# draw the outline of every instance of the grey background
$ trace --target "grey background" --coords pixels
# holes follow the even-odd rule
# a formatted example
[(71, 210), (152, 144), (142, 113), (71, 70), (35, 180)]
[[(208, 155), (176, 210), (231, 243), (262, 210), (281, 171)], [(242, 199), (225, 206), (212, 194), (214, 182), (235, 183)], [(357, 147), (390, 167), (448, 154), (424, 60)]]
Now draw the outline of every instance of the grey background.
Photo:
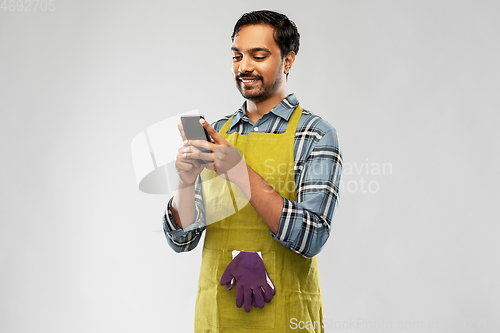
[[(129, 145), (134, 136), (152, 124), (187, 110), (198, 109), (211, 121), (234, 111), (243, 102), (231, 79), (230, 36), (234, 23), (244, 11), (266, 8), (282, 11), (295, 21), (301, 34), (301, 48), (289, 78), (289, 92), (295, 92), (303, 106), (327, 119), (338, 131), (346, 165), (359, 168), (390, 163), (392, 170), (381, 175), (354, 171), (344, 177), (344, 189), (329, 241), (319, 257), (326, 319), (337, 331), (372, 332), (399, 331), (420, 332), (495, 331), (499, 304), (498, 231), (498, 143), (500, 51), (498, 40), (500, 3), (496, 1), (254, 1), (250, 2), (68, 1), (55, 1), (55, 11), (0, 11), (0, 93), (1, 129), (0, 332), (191, 332), (202, 247), (190, 253), (176, 254), (169, 248), (161, 229), (161, 218), (168, 196), (144, 194), (137, 189)], [(361, 190), (361, 182), (372, 182), (373, 192)]]

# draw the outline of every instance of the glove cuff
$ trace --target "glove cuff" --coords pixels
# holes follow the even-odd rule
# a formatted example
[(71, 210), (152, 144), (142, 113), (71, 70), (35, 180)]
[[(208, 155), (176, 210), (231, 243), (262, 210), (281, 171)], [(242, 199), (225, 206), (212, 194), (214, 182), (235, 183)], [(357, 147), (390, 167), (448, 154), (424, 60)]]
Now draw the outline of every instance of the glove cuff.
[[(242, 251), (234, 250), (233, 250), (232, 253), (232, 259), (233, 259)], [(261, 253), (260, 251), (258, 252), (251, 252), (253, 253), (257, 253), (260, 257), (262, 260), (263, 258)]]

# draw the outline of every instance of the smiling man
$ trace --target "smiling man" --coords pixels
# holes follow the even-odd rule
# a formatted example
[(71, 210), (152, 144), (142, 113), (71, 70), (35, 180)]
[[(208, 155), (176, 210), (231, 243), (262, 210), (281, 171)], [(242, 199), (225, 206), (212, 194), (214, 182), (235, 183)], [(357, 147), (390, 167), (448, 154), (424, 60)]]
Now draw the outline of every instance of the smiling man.
[[(202, 233), (206, 230), (195, 315), (195, 332), (292, 332), (298, 322), (309, 323), (304, 328), (311, 332), (322, 332), (323, 308), (318, 266), (316, 256), (327, 241), (337, 206), (342, 167), (342, 158), (335, 129), (320, 117), (302, 108), (294, 94), (288, 94), (286, 83), (299, 48), (299, 34), (294, 23), (282, 14), (270, 11), (257, 11), (244, 14), (236, 23), (232, 37), (232, 68), (237, 88), (245, 99), (241, 108), (211, 125), (204, 121), (200, 121), (212, 138), (211, 142), (198, 140), (186, 140), (181, 124), (178, 128), (185, 141), (177, 156), (176, 165), (179, 178), (179, 188), (167, 205), (163, 226), (170, 246), (177, 252), (191, 251), (197, 245)], [(214, 218), (218, 213), (233, 209), (233, 213), (220, 219)], [(238, 195), (244, 196), (250, 204), (241, 207)], [(231, 194), (230, 199), (224, 195), (225, 191)], [(200, 148), (207, 149), (210, 153), (202, 152)]]
[(254, 116), (255, 112), (259, 117), (264, 114), (258, 111), (257, 103), (263, 111), (270, 110), (280, 103), (287, 95), (286, 87), (282, 73), (287, 75), (295, 59), (295, 52), (291, 50), (283, 58), (280, 49), (274, 40), (274, 28), (269, 25), (260, 24), (243, 26), (238, 30), (237, 35), (232, 37), (234, 42), (231, 48), (233, 52), (233, 73), (236, 79), (236, 85), (243, 97), (250, 101), (248, 104), (253, 110), (247, 110), (247, 114)]

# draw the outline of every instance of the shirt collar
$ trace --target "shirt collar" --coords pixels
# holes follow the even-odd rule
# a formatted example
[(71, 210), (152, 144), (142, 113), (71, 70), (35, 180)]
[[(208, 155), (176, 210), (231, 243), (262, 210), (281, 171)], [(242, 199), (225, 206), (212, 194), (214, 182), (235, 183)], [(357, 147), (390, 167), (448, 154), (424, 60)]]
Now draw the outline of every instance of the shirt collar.
[[(295, 95), (292, 93), (285, 98), (269, 112), (271, 112), (287, 121), (288, 121), (292, 113), (298, 105), (299, 103)], [(249, 121), (249, 120), (246, 114), (246, 100), (241, 107), (237, 111), (233, 117), (229, 129), (232, 130), (233, 126), (235, 126), (242, 120)]]

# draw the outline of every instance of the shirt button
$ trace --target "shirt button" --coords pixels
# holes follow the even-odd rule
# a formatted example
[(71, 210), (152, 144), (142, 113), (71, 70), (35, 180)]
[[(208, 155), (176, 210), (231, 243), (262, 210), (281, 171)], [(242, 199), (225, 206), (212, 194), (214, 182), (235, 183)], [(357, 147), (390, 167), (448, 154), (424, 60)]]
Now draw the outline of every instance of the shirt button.
[(258, 131), (258, 127), (254, 127), (254, 131)]

